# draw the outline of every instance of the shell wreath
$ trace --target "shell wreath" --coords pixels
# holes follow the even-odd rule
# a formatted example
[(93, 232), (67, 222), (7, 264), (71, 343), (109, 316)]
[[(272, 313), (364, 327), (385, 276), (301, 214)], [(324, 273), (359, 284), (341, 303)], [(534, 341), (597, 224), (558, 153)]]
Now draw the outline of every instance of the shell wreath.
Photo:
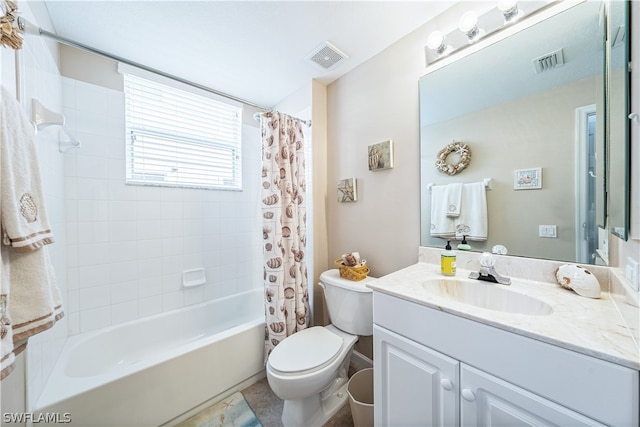
[[(436, 167), (439, 171), (448, 175), (454, 175), (460, 172), (468, 166), (471, 160), (471, 151), (468, 145), (464, 143), (454, 141), (446, 146), (438, 152), (437, 156)], [(460, 158), (459, 162), (456, 164), (449, 164), (446, 160), (451, 153), (459, 154)]]

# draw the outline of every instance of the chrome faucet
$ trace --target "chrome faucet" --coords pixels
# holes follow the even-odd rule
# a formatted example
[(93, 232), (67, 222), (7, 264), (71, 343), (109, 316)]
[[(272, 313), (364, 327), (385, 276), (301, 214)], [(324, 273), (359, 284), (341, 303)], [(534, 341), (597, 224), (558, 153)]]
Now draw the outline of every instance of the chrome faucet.
[(496, 272), (494, 267), (495, 263), (495, 260), (492, 254), (484, 251), (481, 255), (480, 260), (481, 268), (480, 266), (479, 272), (474, 272), (470, 273), (469, 278), (474, 279), (495, 283), (506, 285), (511, 285), (511, 279), (507, 277), (501, 275)]

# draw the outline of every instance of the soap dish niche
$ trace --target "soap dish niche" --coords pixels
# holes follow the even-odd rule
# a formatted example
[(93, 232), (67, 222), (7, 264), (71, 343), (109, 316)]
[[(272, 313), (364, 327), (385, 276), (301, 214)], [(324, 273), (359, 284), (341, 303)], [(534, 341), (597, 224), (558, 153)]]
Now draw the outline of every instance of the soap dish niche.
[(202, 285), (206, 283), (205, 270), (204, 268), (196, 268), (198, 269), (184, 270), (182, 274), (182, 283), (185, 288), (198, 286)]

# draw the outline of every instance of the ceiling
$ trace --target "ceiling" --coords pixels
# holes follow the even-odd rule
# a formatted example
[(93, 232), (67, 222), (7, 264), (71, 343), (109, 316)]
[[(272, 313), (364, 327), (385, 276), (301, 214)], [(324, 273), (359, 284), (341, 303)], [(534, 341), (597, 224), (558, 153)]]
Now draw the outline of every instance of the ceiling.
[[(313, 79), (328, 84), (380, 52), (452, 5), (453, 1), (241, 1), (170, 1), (166, 0), (144, 1), (79, 1), (47, 0), (46, 4), (55, 33), (80, 43), (214, 89), (261, 106), (272, 107)], [(327, 70), (304, 59), (326, 40), (349, 57)]]

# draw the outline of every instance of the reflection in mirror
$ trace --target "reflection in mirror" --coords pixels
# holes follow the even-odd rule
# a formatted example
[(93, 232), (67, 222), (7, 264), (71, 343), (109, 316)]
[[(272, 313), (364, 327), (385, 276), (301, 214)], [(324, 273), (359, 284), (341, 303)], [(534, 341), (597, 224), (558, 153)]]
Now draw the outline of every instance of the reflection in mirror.
[(612, 165), (607, 172), (607, 187), (608, 223), (610, 232), (626, 241), (629, 227), (629, 192), (628, 179), (630, 171), (629, 158), (629, 95), (628, 90), (629, 80), (628, 63), (629, 59), (628, 48), (628, 1), (613, 1), (609, 3), (607, 42), (609, 47), (607, 85), (607, 98), (608, 112), (607, 116), (608, 134), (608, 164)]
[[(604, 146), (604, 28), (601, 16), (601, 2), (591, 1), (582, 3), (472, 54), (425, 75), (420, 80), (421, 194), (421, 245), (443, 247), (447, 242), (431, 235), (431, 192), (427, 185), (468, 184), (492, 178), (492, 188), (486, 192), (488, 219), (487, 240), (467, 240), (474, 251), (490, 251), (494, 245), (503, 245), (513, 255), (587, 263), (594, 263), (597, 240), (597, 223), (604, 224), (604, 175), (602, 150)], [(435, 165), (437, 153), (453, 140), (469, 144), (473, 159), (467, 168), (452, 176), (438, 172)], [(539, 171), (540, 185), (516, 184), (517, 170)], [(538, 59), (551, 54), (561, 59), (556, 66)], [(453, 153), (447, 159), (447, 163), (457, 163)], [(462, 200), (461, 209), (469, 208)], [(553, 233), (556, 237), (540, 237)]]

